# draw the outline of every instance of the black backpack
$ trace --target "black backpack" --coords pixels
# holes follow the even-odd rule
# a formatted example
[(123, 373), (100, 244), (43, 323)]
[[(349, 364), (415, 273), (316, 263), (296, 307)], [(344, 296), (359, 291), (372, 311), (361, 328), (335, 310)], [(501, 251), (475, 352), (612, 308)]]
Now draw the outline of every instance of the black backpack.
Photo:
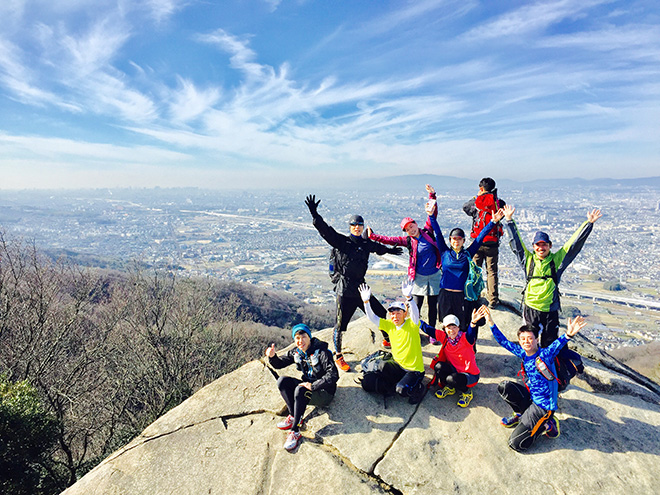
[(336, 248), (334, 246), (330, 251), (328, 261), (329, 276), (333, 284), (337, 284), (343, 272), (343, 266), (344, 266), (342, 253)]
[(394, 394), (394, 390), (392, 386), (392, 381), (387, 379), (387, 368), (390, 363), (394, 363), (394, 359), (391, 353), (383, 350), (378, 350), (367, 356), (361, 361), (361, 367), (362, 375), (356, 380), (362, 387), (365, 391), (373, 393), (378, 393), (386, 397)]

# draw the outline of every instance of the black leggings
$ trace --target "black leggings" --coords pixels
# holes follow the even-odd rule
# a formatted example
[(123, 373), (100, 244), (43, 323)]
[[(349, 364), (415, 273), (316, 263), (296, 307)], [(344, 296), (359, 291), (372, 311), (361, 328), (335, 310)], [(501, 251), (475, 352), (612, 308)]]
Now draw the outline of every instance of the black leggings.
[(319, 405), (321, 406), (326, 405), (331, 401), (334, 395), (323, 389), (318, 390), (313, 392), (302, 385), (302, 380), (286, 376), (280, 376), (276, 383), (287, 406), (289, 413), (294, 418), (292, 430), (296, 431), (300, 430), (298, 426), (308, 404)]
[(436, 364), (434, 369), (438, 383), (441, 387), (445, 385), (450, 388), (454, 388), (460, 392), (467, 392), (468, 388), (468, 381), (465, 373), (459, 373), (453, 365), (446, 361), (441, 361)]
[[(334, 328), (333, 341), (335, 348), (336, 355), (341, 355), (343, 333), (346, 329), (357, 308), (360, 308), (364, 313), (364, 304), (360, 297), (349, 297), (337, 295), (336, 302), (336, 324)], [(379, 318), (387, 319), (387, 312), (380, 302), (372, 295), (370, 299), (370, 304), (373, 311)], [(389, 342), (389, 335), (381, 330), (382, 337)]]
[(425, 297), (427, 298), (428, 310), (428, 324), (435, 327), (437, 321), (438, 309), (438, 295), (433, 296), (431, 295), (426, 296), (420, 295), (413, 295), (416, 304), (420, 311)]

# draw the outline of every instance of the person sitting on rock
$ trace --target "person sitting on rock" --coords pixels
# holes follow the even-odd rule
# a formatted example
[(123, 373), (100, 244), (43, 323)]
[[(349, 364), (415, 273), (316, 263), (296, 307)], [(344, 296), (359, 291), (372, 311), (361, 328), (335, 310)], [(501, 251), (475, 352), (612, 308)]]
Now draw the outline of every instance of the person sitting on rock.
[(307, 405), (326, 406), (333, 398), (337, 389), (338, 371), (326, 343), (312, 336), (309, 327), (304, 324), (297, 324), (292, 329), (292, 336), (296, 346), (280, 357), (276, 354), (274, 343), (266, 349), (265, 354), (272, 368), (280, 369), (295, 363), (297, 367), (303, 374), (302, 379), (285, 376), (280, 376), (277, 381), (277, 385), (288, 409), (288, 416), (276, 425), (280, 430), (291, 430), (284, 444), (284, 448), (289, 451), (294, 451), (301, 441), (301, 434), (299, 430), (302, 424), (304, 413)]
[(533, 240), (533, 252), (529, 251), (523, 242), (520, 234), (513, 218), (515, 207), (506, 204), (503, 208), (505, 219), (505, 226), (511, 237), (510, 246), (525, 274), (527, 281), (524, 291), (523, 302), (523, 318), (525, 323), (533, 325), (539, 333), (541, 347), (546, 347), (558, 337), (560, 301), (559, 285), (562, 274), (579, 253), (593, 229), (593, 225), (603, 215), (599, 209), (595, 209), (587, 214), (587, 220), (583, 222), (565, 244), (557, 252), (551, 253), (552, 243), (547, 233), (537, 230)]
[[(393, 360), (388, 362), (385, 369), (379, 372), (382, 384), (378, 391), (394, 392), (403, 397), (408, 397), (410, 404), (418, 404), (422, 399), (426, 390), (422, 383), (424, 376), (424, 368), (420, 335), (419, 331), (420, 327), (419, 311), (412, 297), (413, 286), (409, 281), (402, 284), (402, 292), (407, 302), (395, 301), (388, 305), (388, 319), (378, 318), (370, 307), (371, 290), (367, 284), (362, 284), (359, 289), (368, 319), (381, 330), (389, 333)], [(367, 386), (363, 381), (363, 389), (370, 391)]]
[(472, 387), (476, 385), (480, 376), (480, 371), (476, 363), (476, 358), (473, 345), (476, 339), (476, 323), (484, 316), (481, 309), (473, 312), (471, 323), (466, 332), (460, 330), (460, 320), (454, 315), (448, 315), (442, 320), (444, 330), (435, 328), (422, 321), (422, 331), (436, 338), (442, 346), (438, 354), (431, 363), (431, 368), (435, 374), (433, 381), (438, 383), (439, 389), (435, 395), (440, 399), (454, 394), (458, 391), (462, 394), (456, 405), (463, 407), (468, 407), (473, 397)]
[(501, 418), (501, 424), (507, 428), (515, 428), (508, 441), (509, 447), (518, 452), (523, 452), (529, 449), (540, 434), (556, 439), (560, 434), (559, 422), (553, 414), (557, 408), (558, 392), (558, 382), (556, 378), (555, 358), (568, 341), (587, 325), (581, 315), (572, 320), (569, 318), (566, 332), (548, 347), (544, 348), (539, 347), (538, 332), (534, 326), (528, 325), (521, 326), (518, 331), (518, 343), (511, 342), (502, 334), (493, 321), (490, 311), (485, 305), (480, 308), (485, 317), (496, 341), (507, 350), (522, 359), (521, 369), (524, 385), (508, 380), (502, 381), (498, 386), (498, 393), (513, 410), (513, 416)]

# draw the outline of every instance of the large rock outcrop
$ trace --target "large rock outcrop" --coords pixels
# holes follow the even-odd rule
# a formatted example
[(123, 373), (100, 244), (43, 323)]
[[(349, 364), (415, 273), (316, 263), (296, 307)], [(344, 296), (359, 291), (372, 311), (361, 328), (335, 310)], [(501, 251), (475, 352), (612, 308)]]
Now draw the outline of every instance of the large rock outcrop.
[[(614, 371), (594, 359), (586, 359), (587, 368), (561, 396), (558, 414), (562, 435), (553, 441), (542, 436), (528, 454), (519, 454), (507, 448), (508, 431), (499, 425), (500, 417), (511, 413), (496, 392), (499, 381), (516, 376), (520, 362), (495, 343), (486, 327), (481, 329), (477, 358), (482, 374), (469, 409), (458, 408), (455, 396), (440, 400), (431, 393), (416, 407), (403, 400), (365, 394), (355, 382), (356, 373), (341, 373), (337, 397), (327, 409), (307, 408), (303, 442), (294, 454), (282, 450), (285, 434), (274, 427), (286, 408), (275, 386), (275, 373), (260, 361), (251, 362), (212, 383), (148, 427), (140, 436), (105, 460), (64, 493), (68, 495), (117, 494), (270, 494), (451, 493), (618, 494), (628, 491), (638, 494), (660, 494), (660, 397), (632, 375)], [(378, 345), (377, 333), (365, 318), (352, 323), (344, 339), (347, 360), (354, 366)], [(521, 319), (513, 312), (505, 309), (493, 312), (499, 327), (513, 340)], [(438, 348), (427, 343), (423, 348), (427, 367)], [(330, 329), (316, 333), (319, 338), (331, 340)], [(293, 367), (281, 371), (297, 375)], [(596, 349), (589, 356), (600, 360)]]

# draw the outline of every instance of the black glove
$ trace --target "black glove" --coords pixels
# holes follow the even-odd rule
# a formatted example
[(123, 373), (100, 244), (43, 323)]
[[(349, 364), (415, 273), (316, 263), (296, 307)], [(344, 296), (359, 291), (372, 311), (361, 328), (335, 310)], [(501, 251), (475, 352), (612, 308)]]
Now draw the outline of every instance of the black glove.
[(320, 204), (321, 200), (316, 201), (315, 195), (310, 195), (306, 198), (305, 202), (312, 216), (315, 217), (318, 215), (317, 209), (319, 204)]
[(389, 248), (387, 252), (390, 254), (399, 255), (400, 255), (403, 253), (403, 249), (402, 248), (398, 246), (394, 246), (394, 247)]

